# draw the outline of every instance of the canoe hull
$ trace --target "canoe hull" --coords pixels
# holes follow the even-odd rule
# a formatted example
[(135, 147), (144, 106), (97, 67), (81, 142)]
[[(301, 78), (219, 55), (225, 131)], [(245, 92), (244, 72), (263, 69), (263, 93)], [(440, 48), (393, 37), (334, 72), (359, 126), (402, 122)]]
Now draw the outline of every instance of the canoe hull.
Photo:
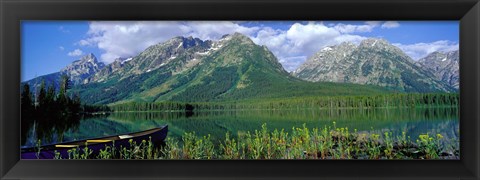
[[(90, 144), (87, 144), (88, 149), (92, 149), (92, 155), (91, 153), (90, 158), (96, 157), (100, 152), (100, 150), (104, 150), (106, 146), (111, 146), (114, 144), (115, 148), (120, 149), (120, 147), (125, 147), (129, 149), (130, 145), (129, 140), (131, 139), (138, 144), (145, 140), (148, 142), (151, 138), (152, 143), (157, 146), (164, 142), (168, 132), (168, 126), (164, 126), (159, 130), (147, 135), (140, 136), (136, 136), (129, 138), (107, 142)], [(42, 149), (39, 153), (34, 150), (34, 148), (30, 148), (27, 150), (22, 149), (21, 159), (55, 159), (55, 151), (60, 154), (62, 159), (69, 159), (68, 151), (74, 148), (52, 148), (53, 144), (48, 147), (42, 147)], [(83, 151), (86, 145), (79, 145), (77, 150)], [(63, 144), (69, 144), (67, 143), (60, 143)]]

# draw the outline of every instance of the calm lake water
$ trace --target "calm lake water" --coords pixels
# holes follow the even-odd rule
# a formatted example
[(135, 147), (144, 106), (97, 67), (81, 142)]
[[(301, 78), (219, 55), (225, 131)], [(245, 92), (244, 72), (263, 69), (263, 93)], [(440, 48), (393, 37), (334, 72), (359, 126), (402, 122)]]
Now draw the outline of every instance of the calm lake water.
[(22, 145), (31, 147), (38, 138), (42, 139), (42, 144), (47, 144), (128, 133), (150, 129), (167, 124), (169, 128), (168, 137), (178, 138), (184, 133), (193, 131), (202, 136), (210, 134), (215, 142), (223, 140), (226, 132), (235, 135), (257, 129), (261, 129), (261, 125), (266, 123), (269, 130), (278, 129), (284, 129), (289, 132), (293, 127), (302, 127), (304, 123), (308, 128), (332, 126), (335, 120), (337, 127), (348, 127), (352, 132), (355, 128), (359, 131), (381, 133), (387, 131), (392, 131), (394, 135), (400, 135), (403, 131), (414, 139), (425, 133), (435, 134), (439, 133), (448, 139), (459, 139), (459, 113), (457, 108), (406, 108), (404, 109), (346, 109), (324, 110), (265, 110), (197, 112), (188, 114), (176, 112), (133, 112), (113, 113), (109, 115), (82, 117), (73, 124), (62, 125), (62, 128), (37, 125), (31, 126), (28, 131), (24, 131)]

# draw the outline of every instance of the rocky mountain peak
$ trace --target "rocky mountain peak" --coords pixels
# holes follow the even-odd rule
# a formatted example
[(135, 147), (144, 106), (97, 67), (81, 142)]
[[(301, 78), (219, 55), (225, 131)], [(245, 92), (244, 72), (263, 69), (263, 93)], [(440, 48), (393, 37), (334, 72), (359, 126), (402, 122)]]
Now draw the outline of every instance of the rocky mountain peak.
[(123, 57), (119, 57), (115, 59), (113, 63), (118, 64), (123, 64), (132, 60), (133, 58), (134, 57), (129, 57), (127, 58)]
[(458, 58), (452, 58), (452, 60), (457, 61), (459, 61), (459, 50), (457, 50), (453, 51), (447, 52), (447, 56), (456, 57)]
[(368, 50), (368, 51), (372, 50), (376, 52), (381, 51), (385, 51), (397, 53), (406, 56), (403, 51), (386, 40), (381, 38), (369, 38), (360, 42), (358, 49)]
[(429, 54), (425, 57), (420, 59), (416, 62), (416, 65), (429, 72), (433, 74), (437, 80), (444, 82), (457, 89), (459, 89), (459, 51), (458, 50), (454, 51), (444, 52), (439, 51), (433, 52)]
[(437, 63), (446, 64), (454, 62), (457, 62), (459, 59), (459, 51), (457, 50), (455, 51), (444, 52), (440, 51), (436, 51), (429, 54), (425, 57), (418, 60), (418, 63), (423, 64), (428, 64)]
[(357, 48), (358, 51), (363, 51), (364, 54), (376, 55), (380, 55), (385, 53), (389, 54), (386, 56), (397, 56), (402, 57), (399, 59), (403, 59), (409, 63), (414, 63), (413, 59), (409, 56), (402, 50), (396, 46), (395, 46), (386, 40), (381, 38), (370, 38), (363, 40)]
[(442, 56), (446, 54), (439, 51), (434, 51), (436, 52), (433, 52), (427, 55), (428, 56)]
[(204, 45), (207, 42), (198, 38), (194, 38), (191, 36), (187, 37), (179, 36), (172, 39), (171, 40), (175, 42), (178, 46), (177, 47), (185, 49), (191, 48), (192, 47)]
[(180, 51), (191, 48), (197, 46), (204, 46), (209, 44), (210, 42), (208, 41), (204, 41), (198, 38), (195, 38), (191, 36), (187, 37), (180, 36), (176, 36), (176, 37), (170, 39), (164, 42), (159, 43), (151, 46), (147, 48), (144, 52), (149, 53), (153, 52), (155, 53), (159, 51), (167, 49), (175, 51)]
[[(348, 56), (354, 51), (357, 46), (355, 44), (348, 42), (343, 42), (337, 45), (329, 46), (324, 47), (312, 56), (307, 59), (300, 67), (293, 72), (294, 75), (300, 78), (311, 81), (320, 81), (324, 79), (329, 79), (329, 81), (339, 81), (341, 80), (336, 78), (344, 78), (335, 74), (329, 74), (335, 71), (339, 71), (342, 65), (340, 61), (344, 59)], [(316, 76), (313, 74), (323, 74), (326, 76)]]
[(356, 45), (351, 42), (346, 41), (341, 43), (337, 45), (336, 46), (336, 47), (343, 48), (354, 48), (358, 46)]
[(119, 67), (123, 66), (123, 64), (133, 59), (134, 58), (117, 58), (110, 64), (106, 66)]
[(243, 34), (238, 32), (235, 32), (229, 36), (240, 38), (249, 38), (247, 36)]
[(93, 53), (90, 53), (73, 62), (69, 65), (64, 68), (59, 72), (62, 74), (66, 74), (71, 77), (70, 78), (73, 83), (76, 84), (83, 82), (83, 80), (92, 75), (98, 72), (106, 66), (103, 62), (99, 62), (96, 57)]
[(236, 32), (232, 34), (227, 34), (223, 36), (219, 40), (218, 42), (220, 43), (227, 42), (240, 42), (240, 44), (255, 44), (249, 37), (241, 33)]
[(96, 56), (92, 53), (90, 53), (80, 58), (80, 62), (85, 62), (83, 63), (87, 62), (98, 63)]
[(90, 69), (88, 68), (100, 69), (104, 67), (105, 66), (103, 62), (99, 62), (95, 56), (94, 54), (90, 53), (73, 62), (69, 65), (65, 67), (62, 71), (82, 70), (83, 68), (85, 71), (85, 68)]
[(125, 64), (122, 69), (117, 70), (113, 66), (111, 71), (105, 71), (110, 73), (114, 73), (114, 75), (106, 73), (102, 73), (91, 79), (94, 81), (106, 80), (116, 76), (123, 78), (137, 75), (154, 71), (161, 68), (168, 69), (173, 72), (179, 72), (185, 65), (185, 64), (193, 60), (197, 61), (203, 53), (204, 54), (212, 46), (212, 42), (208, 40), (204, 41), (200, 39), (189, 36), (190, 37), (177, 36), (163, 42), (150, 46), (138, 55), (132, 58), (129, 58), (123, 61)]
[(380, 38), (368, 38), (366, 39), (362, 41), (361, 40), (360, 46), (363, 47), (377, 47), (386, 46), (390, 46), (390, 44), (387, 40)]

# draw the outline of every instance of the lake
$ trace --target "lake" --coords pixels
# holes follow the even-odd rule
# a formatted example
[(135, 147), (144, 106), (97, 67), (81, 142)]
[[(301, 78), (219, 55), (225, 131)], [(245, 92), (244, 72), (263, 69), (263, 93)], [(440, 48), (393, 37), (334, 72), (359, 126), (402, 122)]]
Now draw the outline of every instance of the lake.
[(289, 131), (294, 127), (301, 127), (305, 124), (309, 128), (333, 126), (333, 121), (339, 127), (348, 127), (352, 133), (355, 129), (360, 132), (368, 132), (381, 133), (392, 130), (394, 136), (399, 136), (403, 131), (414, 140), (422, 133), (441, 134), (448, 139), (459, 139), (459, 112), (457, 108), (401, 108), (399, 109), (342, 109), (320, 110), (316, 109), (284, 110), (255, 110), (233, 111), (214, 111), (189, 113), (179, 112), (116, 112), (108, 115), (90, 116), (83, 116), (69, 124), (64, 124), (60, 127), (51, 127), (47, 125), (31, 125), (22, 135), (22, 146), (33, 146), (39, 136), (42, 140), (42, 144), (47, 144), (120, 134), (146, 130), (168, 124), (169, 128), (168, 137), (179, 139), (183, 133), (195, 131), (197, 135), (204, 136), (210, 134), (215, 143), (225, 138), (225, 133), (228, 132), (235, 137), (239, 134), (261, 129), (262, 124), (266, 123), (269, 130), (282, 129)]

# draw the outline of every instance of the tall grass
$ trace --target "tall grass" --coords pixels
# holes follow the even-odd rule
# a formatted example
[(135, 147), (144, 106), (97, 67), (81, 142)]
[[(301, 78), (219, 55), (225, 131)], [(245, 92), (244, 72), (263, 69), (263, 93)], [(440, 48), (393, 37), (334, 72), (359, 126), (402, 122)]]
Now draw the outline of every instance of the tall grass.
[[(283, 129), (269, 130), (266, 124), (262, 125), (261, 129), (238, 135), (238, 139), (234, 138), (227, 132), (224, 140), (218, 143), (213, 143), (210, 136), (199, 137), (193, 132), (184, 134), (181, 139), (167, 138), (164, 145), (155, 147), (151, 140), (139, 142), (129, 141), (129, 147), (116, 147), (107, 145), (96, 156), (92, 156), (91, 150), (86, 147), (69, 150), (69, 156), (63, 159), (459, 159), (459, 144), (458, 139), (447, 139), (441, 134), (432, 135), (428, 134), (422, 134), (414, 141), (403, 132), (401, 136), (393, 137), (390, 131), (380, 134), (365, 132), (358, 132), (355, 128), (352, 132), (348, 127), (337, 128), (335, 121), (332, 126), (310, 129), (305, 126), (301, 127), (293, 127), (290, 134)], [(56, 155), (56, 159), (62, 159)]]

